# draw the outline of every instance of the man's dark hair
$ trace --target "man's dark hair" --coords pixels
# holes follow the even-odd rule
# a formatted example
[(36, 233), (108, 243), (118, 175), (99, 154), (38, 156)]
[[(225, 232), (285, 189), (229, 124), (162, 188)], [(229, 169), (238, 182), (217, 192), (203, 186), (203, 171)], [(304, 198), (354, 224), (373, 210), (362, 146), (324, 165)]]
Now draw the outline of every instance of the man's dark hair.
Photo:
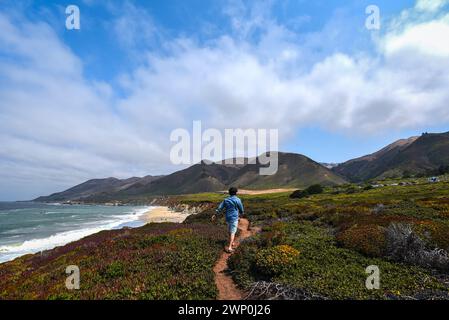
[(231, 196), (234, 195), (236, 195), (238, 191), (238, 189), (234, 187), (231, 187), (228, 191)]

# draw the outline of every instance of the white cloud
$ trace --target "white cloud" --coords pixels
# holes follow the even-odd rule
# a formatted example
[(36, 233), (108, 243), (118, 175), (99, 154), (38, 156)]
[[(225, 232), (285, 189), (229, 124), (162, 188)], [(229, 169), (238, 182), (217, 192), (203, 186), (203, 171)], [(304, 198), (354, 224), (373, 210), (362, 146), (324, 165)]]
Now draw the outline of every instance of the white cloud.
[(449, 3), (449, 1), (447, 0), (418, 0), (415, 7), (418, 11), (421, 11), (434, 12), (440, 9), (444, 6)]
[(441, 19), (409, 26), (405, 30), (399, 34), (390, 34), (385, 37), (385, 52), (387, 55), (391, 55), (401, 51), (408, 51), (412, 54), (417, 54), (421, 53), (430, 55), (431, 56), (449, 56), (449, 41), (447, 41), (449, 33), (449, 14)]
[[(165, 140), (163, 136), (151, 140), (146, 136), (141, 136), (133, 125), (123, 120), (114, 110), (111, 99), (111, 89), (108, 84), (100, 82), (89, 82), (84, 79), (82, 62), (61, 42), (53, 31), (44, 23), (31, 24), (25, 21), (13, 21), (4, 14), (0, 14), (0, 28), (5, 31), (0, 34), (0, 45), (3, 56), (0, 65), (0, 180), (7, 185), (17, 184), (18, 179), (25, 180), (30, 183), (38, 178), (43, 186), (53, 185), (70, 184), (78, 183), (89, 178), (115, 175), (121, 177), (137, 174), (141, 175), (167, 169), (166, 162), (168, 158), (157, 141)], [(149, 118), (147, 124), (150, 128), (158, 119)], [(28, 194), (28, 197), (37, 196), (40, 189), (36, 189), (36, 193)]]
[(144, 9), (136, 7), (133, 3), (126, 1), (117, 5), (109, 4), (109, 11), (113, 13), (116, 17), (112, 21), (111, 26), (113, 35), (123, 48), (129, 50), (153, 45), (158, 41), (159, 35), (159, 31), (154, 23), (153, 19)]
[(355, 132), (376, 132), (390, 128), (401, 129), (438, 123), (447, 123), (449, 119), (444, 102), (449, 96), (445, 86), (449, 84), (445, 70), (449, 70), (446, 36), (448, 25), (445, 18), (434, 21), (419, 23), (407, 20), (407, 27), (388, 32), (383, 36), (379, 50), (380, 58), (367, 54), (352, 56), (336, 52), (310, 66), (309, 71), (305, 71), (301, 61), (301, 54), (304, 50), (300, 44), (294, 43), (290, 31), (269, 20), (264, 23), (262, 15), (256, 15), (255, 21), (240, 19), (242, 13), (238, 13), (236, 20), (246, 21), (250, 27), (242, 27), (245, 35), (256, 25), (264, 26), (256, 32), (262, 32), (260, 40), (255, 43), (240, 37), (223, 37), (205, 47), (185, 39), (172, 44), (172, 54), (168, 57), (151, 56), (148, 68), (140, 68), (131, 78), (133, 109), (138, 118), (146, 112), (144, 105), (153, 100), (155, 107), (159, 102), (167, 114), (180, 114), (176, 125), (192, 119), (192, 109), (196, 117), (205, 119), (207, 124), (214, 127), (240, 126), (253, 127), (273, 127), (281, 129), (281, 137), (286, 137), (298, 127), (311, 124), (318, 124), (333, 130), (351, 130)]

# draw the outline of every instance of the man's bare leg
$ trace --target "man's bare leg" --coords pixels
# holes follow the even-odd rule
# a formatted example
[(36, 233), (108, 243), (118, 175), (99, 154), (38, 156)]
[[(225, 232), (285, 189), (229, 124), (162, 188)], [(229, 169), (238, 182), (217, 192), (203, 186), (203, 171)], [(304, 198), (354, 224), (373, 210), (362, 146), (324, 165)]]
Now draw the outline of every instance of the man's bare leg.
[(234, 244), (235, 234), (230, 234), (229, 237), (229, 245), (228, 249), (231, 250), (232, 250)]

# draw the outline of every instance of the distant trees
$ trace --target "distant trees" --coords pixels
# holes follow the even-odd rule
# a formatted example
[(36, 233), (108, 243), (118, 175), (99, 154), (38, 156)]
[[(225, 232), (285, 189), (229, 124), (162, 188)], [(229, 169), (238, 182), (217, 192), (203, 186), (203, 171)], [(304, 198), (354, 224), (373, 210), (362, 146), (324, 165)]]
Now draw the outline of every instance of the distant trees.
[(411, 178), (412, 176), (412, 172), (409, 170), (404, 170), (402, 176), (402, 178), (407, 179), (407, 178)]
[(449, 165), (445, 164), (441, 164), (437, 169), (428, 170), (425, 172), (424, 172), (423, 176), (435, 176), (447, 174), (449, 173)]
[(402, 174), (402, 178), (409, 178), (413, 177), (420, 178), (432, 176), (436, 176), (440, 175), (449, 174), (449, 164), (443, 164), (438, 167), (439, 168), (433, 169), (429, 169), (415, 173), (409, 170), (404, 170)]
[(449, 164), (445, 165), (440, 165), (440, 167), (438, 169), (438, 173), (441, 175), (449, 173)]
[(310, 186), (305, 190), (311, 195), (315, 194), (319, 194), (323, 192), (324, 191), (323, 187), (319, 184), (315, 184)]
[(295, 190), (289, 197), (293, 199), (299, 199), (307, 197), (309, 194), (304, 190)]
[(319, 184), (315, 184), (310, 186), (304, 190), (296, 190), (288, 197), (298, 199), (307, 197), (307, 196), (315, 194), (319, 194), (323, 192), (324, 191), (323, 187)]

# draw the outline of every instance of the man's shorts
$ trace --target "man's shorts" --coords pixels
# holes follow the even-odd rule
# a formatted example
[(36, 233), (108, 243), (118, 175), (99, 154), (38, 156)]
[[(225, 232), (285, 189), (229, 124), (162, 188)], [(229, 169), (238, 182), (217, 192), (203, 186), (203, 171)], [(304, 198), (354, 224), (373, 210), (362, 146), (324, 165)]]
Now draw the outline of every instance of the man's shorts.
[(228, 230), (230, 234), (235, 234), (237, 232), (238, 222), (238, 218), (237, 220), (231, 221), (227, 221), (228, 226)]

